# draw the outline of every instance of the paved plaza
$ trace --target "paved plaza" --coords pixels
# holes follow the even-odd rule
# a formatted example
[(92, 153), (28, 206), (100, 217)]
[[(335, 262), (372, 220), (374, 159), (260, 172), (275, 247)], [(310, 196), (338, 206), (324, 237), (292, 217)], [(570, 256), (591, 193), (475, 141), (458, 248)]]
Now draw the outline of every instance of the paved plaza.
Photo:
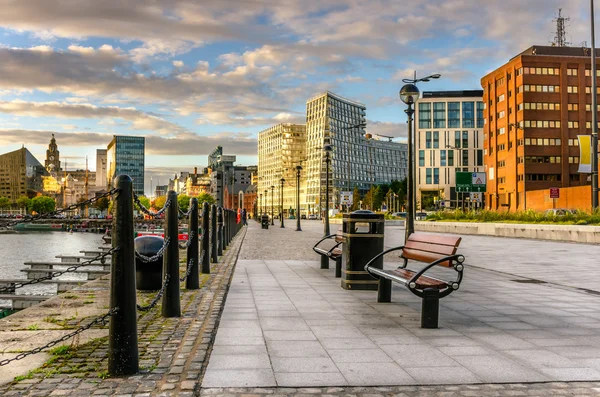
[[(243, 387), (318, 387), (499, 384), (506, 383), (600, 381), (600, 295), (600, 272), (595, 265), (598, 246), (479, 236), (464, 236), (459, 252), (467, 256), (465, 277), (460, 290), (441, 300), (439, 329), (420, 329), (420, 299), (401, 287), (394, 286), (391, 303), (376, 303), (376, 291), (350, 291), (342, 289), (333, 269), (320, 270), (318, 257), (310, 248), (323, 232), (320, 221), (303, 221), (303, 232), (295, 232), (295, 222), (282, 229), (277, 225), (265, 231), (253, 221), (243, 244), (202, 385), (203, 393), (210, 394), (211, 389)], [(403, 227), (386, 227), (386, 247), (402, 244)]]

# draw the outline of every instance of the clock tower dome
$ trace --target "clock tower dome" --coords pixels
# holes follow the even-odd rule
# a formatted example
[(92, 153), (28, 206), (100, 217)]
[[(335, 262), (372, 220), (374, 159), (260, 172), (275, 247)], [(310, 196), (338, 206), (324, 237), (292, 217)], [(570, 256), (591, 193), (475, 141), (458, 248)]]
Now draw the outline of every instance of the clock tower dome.
[(45, 167), (49, 172), (57, 173), (61, 171), (59, 153), (54, 135), (53, 133), (47, 152), (46, 150), (46, 154)]

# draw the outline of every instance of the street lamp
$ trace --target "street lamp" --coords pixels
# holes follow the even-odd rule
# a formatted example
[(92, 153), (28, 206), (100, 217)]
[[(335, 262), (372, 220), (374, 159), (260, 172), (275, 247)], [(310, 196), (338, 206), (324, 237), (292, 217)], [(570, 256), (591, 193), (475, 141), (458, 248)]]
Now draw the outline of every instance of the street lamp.
[(258, 210), (259, 214), (262, 214), (262, 193), (260, 193), (259, 196), (259, 206)]
[(275, 226), (274, 225), (274, 211), (273, 209), (274, 201), (273, 197), (274, 193), (274, 185), (272, 185), (271, 188), (271, 225)]
[(263, 210), (264, 214), (267, 214), (268, 210), (267, 202), (268, 198), (268, 191), (266, 188), (264, 191), (264, 203), (263, 207), (264, 211)]
[[(329, 171), (331, 160), (330, 156), (333, 150), (332, 145), (325, 145), (324, 148), (325, 153), (326, 173), (326, 183), (325, 206), (325, 211), (324, 232), (324, 236), (330, 235), (329, 214)], [(322, 256), (322, 258), (328, 259), (326, 256)]]
[(594, 23), (594, 0), (590, 0), (591, 18), (591, 73), (592, 93), (591, 97), (592, 115), (592, 132), (591, 136), (592, 146), (591, 171), (592, 204), (592, 211), (597, 209), (599, 204), (598, 201), (599, 190), (598, 183), (598, 133), (597, 110), (597, 87), (596, 64), (595, 32)]
[(280, 210), (281, 228), (284, 228), (284, 218), (283, 199), (283, 192), (285, 179), (282, 177), (280, 180), (281, 185), (280, 194)]
[(300, 216), (300, 174), (302, 169), (302, 165), (298, 165), (297, 167), (296, 165), (297, 188), (297, 208), (296, 212), (297, 212), (296, 216), (297, 220), (297, 227), (296, 231), (302, 231), (301, 227)]
[(414, 202), (415, 198), (414, 191), (414, 172), (415, 168), (414, 163), (412, 130), (414, 110), (412, 106), (416, 103), (419, 98), (420, 92), (416, 85), (417, 82), (427, 82), (431, 79), (436, 79), (440, 77), (440, 74), (435, 74), (419, 79), (416, 78), (416, 71), (413, 79), (402, 79), (405, 84), (401, 89), (399, 93), (400, 99), (408, 106), (405, 112), (408, 116), (408, 167), (407, 190), (407, 209), (405, 235), (405, 241), (407, 241), (410, 234), (414, 233)]

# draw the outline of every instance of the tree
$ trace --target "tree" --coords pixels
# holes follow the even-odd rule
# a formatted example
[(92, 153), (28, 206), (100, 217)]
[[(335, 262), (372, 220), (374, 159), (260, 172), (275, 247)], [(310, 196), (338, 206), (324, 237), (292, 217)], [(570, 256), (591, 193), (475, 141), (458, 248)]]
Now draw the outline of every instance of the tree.
[(355, 187), (353, 191), (353, 203), (351, 207), (351, 211), (354, 211), (359, 209), (360, 208), (360, 204), (361, 196), (358, 187)]
[[(138, 196), (138, 198), (141, 204), (146, 208), (150, 208), (151, 204), (150, 199), (145, 196)], [(136, 202), (135, 206), (138, 207), (137, 203)], [(142, 210), (140, 209), (139, 209), (140, 211)]]
[(200, 206), (202, 206), (203, 202), (207, 202), (210, 205), (214, 204), (216, 202), (214, 198), (210, 194), (206, 193), (201, 193), (198, 197), (198, 201)]
[(184, 194), (178, 195), (177, 199), (179, 208), (179, 209), (184, 212), (187, 212), (189, 207), (190, 196)]
[(11, 203), (9, 199), (10, 198), (4, 197), (0, 197), (0, 208), (6, 208), (10, 207)]
[(26, 196), (22, 196), (18, 199), (17, 199), (16, 203), (19, 208), (26, 209), (26, 210), (30, 207), (31, 203), (31, 199)]
[(166, 196), (159, 196), (152, 202), (152, 206), (155, 210), (159, 210), (163, 208), (166, 202)]
[(101, 198), (94, 203), (93, 206), (95, 208), (101, 212), (103, 212), (109, 208), (109, 199), (106, 197), (102, 197), (104, 198)]
[(30, 208), (32, 212), (41, 213), (45, 213), (54, 211), (56, 207), (56, 201), (50, 197), (46, 196), (35, 196), (31, 201), (31, 206)]

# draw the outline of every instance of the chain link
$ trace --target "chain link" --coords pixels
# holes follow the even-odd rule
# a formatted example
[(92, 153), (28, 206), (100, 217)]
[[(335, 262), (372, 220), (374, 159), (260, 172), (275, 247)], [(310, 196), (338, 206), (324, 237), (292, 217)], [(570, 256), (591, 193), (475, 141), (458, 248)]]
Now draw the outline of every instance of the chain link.
[(150, 257), (144, 255), (139, 253), (136, 249), (135, 253), (135, 256), (143, 262), (146, 263), (157, 261), (163, 254), (167, 247), (170, 241), (170, 237), (166, 237), (164, 241), (162, 246), (158, 252), (154, 255)]
[(138, 304), (136, 305), (138, 310), (141, 311), (147, 311), (155, 307), (162, 296), (168, 284), (170, 279), (170, 275), (166, 274), (161, 288), (155, 297), (150, 304), (146, 306), (142, 306)]
[[(43, 281), (53, 279), (51, 278), (57, 277), (63, 274), (73, 272), (79, 268), (84, 266), (91, 265), (101, 265), (93, 262), (101, 260), (119, 250), (119, 248), (117, 247), (112, 249), (93, 258), (76, 265), (70, 266), (65, 270), (53, 272), (46, 276), (36, 279), (14, 284), (10, 286), (0, 287), (0, 292), (11, 292), (15, 289), (23, 287), (29, 285), (40, 283)], [(57, 265), (61, 265), (58, 262)], [(44, 269), (40, 269), (40, 273), (41, 271)]]
[(47, 219), (65, 212), (72, 211), (76, 209), (85, 207), (98, 201), (98, 200), (114, 195), (121, 190), (117, 188), (114, 188), (109, 191), (101, 195), (87, 200), (80, 203), (74, 204), (64, 208), (50, 212), (45, 213), (32, 216), (33, 217), (24, 218), (17, 221), (6, 222), (1, 224), (0, 226), (14, 226), (21, 223), (27, 223), (43, 219)]
[(166, 210), (170, 205), (172, 200), (168, 199), (164, 204), (163, 208), (156, 212), (151, 211), (142, 204), (140, 200), (138, 195), (134, 192), (133, 196), (134, 198), (134, 202), (143, 213), (154, 218), (159, 218)]
[(30, 351), (21, 353), (13, 358), (0, 361), (0, 366), (4, 366), (14, 361), (20, 360), (30, 355), (38, 353), (46, 349), (50, 348), (75, 336), (92, 327), (97, 324), (105, 325), (108, 318), (117, 313), (119, 309), (117, 306), (116, 308), (112, 309), (107, 313), (91, 321), (88, 325), (82, 326), (76, 330), (56, 340), (50, 342), (43, 346), (34, 349)]
[[(191, 258), (188, 263), (187, 270), (184, 276), (180, 278), (180, 281), (185, 281), (189, 275), (190, 275), (193, 263), (193, 261)], [(200, 265), (203, 261), (205, 251), (203, 249), (199, 261)], [(202, 246), (202, 238), (199, 239), (199, 243), (200, 249)]]
[(184, 245), (178, 244), (180, 250), (181, 249), (187, 249), (191, 244), (192, 239), (195, 238), (195, 231), (192, 231), (189, 235), (187, 240)]
[(179, 208), (179, 212), (182, 217), (188, 217), (191, 213), (196, 207), (196, 206), (195, 202), (188, 210), (189, 211), (185, 212)]

